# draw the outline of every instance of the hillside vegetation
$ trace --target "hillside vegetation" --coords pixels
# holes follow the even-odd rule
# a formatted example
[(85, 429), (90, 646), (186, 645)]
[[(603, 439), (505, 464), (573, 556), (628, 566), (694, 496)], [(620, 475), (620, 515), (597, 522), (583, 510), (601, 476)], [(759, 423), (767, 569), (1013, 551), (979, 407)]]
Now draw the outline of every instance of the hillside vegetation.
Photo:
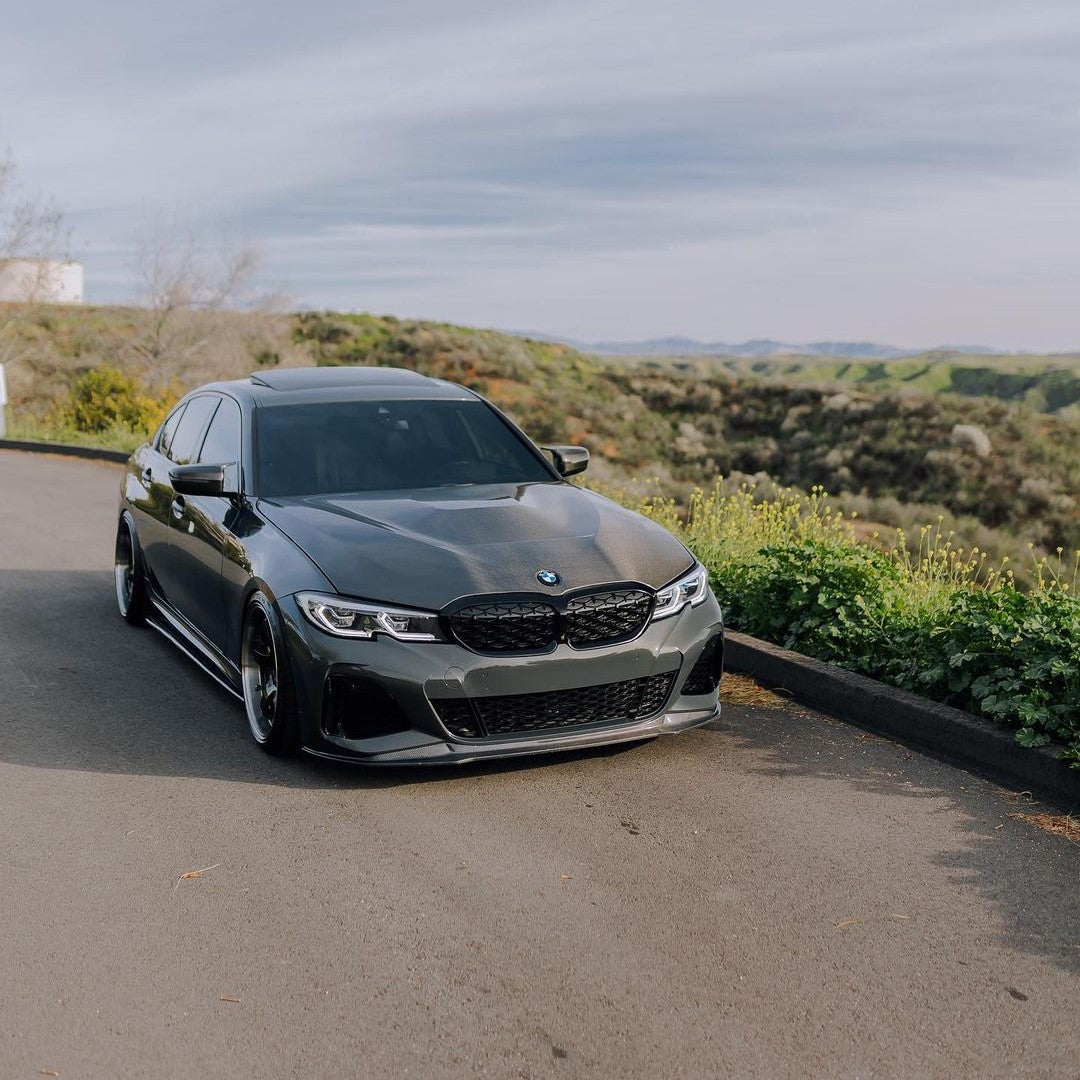
[(912, 543), (901, 533), (886, 550), (875, 550), (857, 541), (851, 522), (818, 490), (807, 496), (783, 491), (764, 501), (746, 485), (736, 492), (696, 492), (686, 513), (664, 498), (642, 499), (634, 506), (681, 536), (709, 570), (712, 584), (730, 626), (1009, 726), (1022, 746), (1060, 745), (1062, 756), (1076, 769), (1080, 764), (1080, 551), (1070, 559), (1040, 560), (1030, 590), (1016, 589), (1011, 570), (993, 565), (982, 552), (960, 551), (942, 530), (925, 526)]
[(796, 385), (865, 389), (875, 391), (912, 390), (934, 394), (945, 392), (1022, 403), (1038, 411), (1080, 415), (1080, 354), (1035, 355), (965, 354), (942, 350), (889, 359), (842, 358), (811, 355), (781, 355), (751, 358), (738, 356), (626, 358), (626, 362), (645, 369), (705, 373), (724, 371), (736, 376), (765, 378)]
[(586, 443), (602, 460), (604, 479), (659, 481), (661, 488), (684, 496), (691, 486), (708, 485), (716, 475), (745, 475), (805, 489), (817, 484), (878, 516), (913, 502), (922, 515), (964, 516), (993, 530), (1005, 529), (1048, 549), (1080, 547), (1080, 422), (997, 401), (930, 394), (845, 392), (711, 374), (635, 369), (586, 357), (564, 346), (512, 338), (494, 332), (362, 316), (300, 315), (293, 336), (310, 344), (316, 363), (374, 363), (406, 366), (471, 385), (508, 410), (535, 438)]
[[(105, 363), (134, 379), (136, 393), (164, 405), (182, 391), (211, 379), (242, 376), (262, 364), (397, 364), (467, 384), (490, 397), (539, 441), (584, 442), (594, 453), (596, 481), (640, 493), (659, 492), (685, 500), (694, 486), (709, 486), (717, 474), (800, 488), (822, 485), (845, 506), (884, 526), (915, 526), (939, 517), (965, 540), (1023, 560), (1028, 542), (1045, 551), (1080, 548), (1080, 421), (1070, 415), (1051, 415), (1022, 404), (952, 394), (829, 388), (738, 376), (726, 370), (642, 366), (588, 357), (566, 346), (444, 324), (365, 315), (190, 313), (191, 324), (176, 330), (148, 364), (143, 317), (137, 309), (49, 307), (19, 321), (9, 350), (9, 381), (18, 429), (30, 434), (61, 426), (74, 437), (70, 389), (81, 376)], [(123, 445), (136, 437), (112, 414), (92, 437)]]

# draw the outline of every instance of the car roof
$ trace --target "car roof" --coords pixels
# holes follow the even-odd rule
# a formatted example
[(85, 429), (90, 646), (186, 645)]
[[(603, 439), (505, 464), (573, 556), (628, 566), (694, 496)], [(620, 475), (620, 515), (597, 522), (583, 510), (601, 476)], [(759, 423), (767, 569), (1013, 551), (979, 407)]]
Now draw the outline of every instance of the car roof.
[(410, 370), (390, 367), (330, 366), (305, 368), (274, 368), (253, 373), (249, 381), (254, 385), (281, 391), (318, 389), (345, 386), (414, 386), (419, 383), (433, 383), (438, 381)]
[(360, 400), (435, 400), (439, 399), (476, 400), (476, 395), (465, 387), (402, 368), (363, 366), (273, 368), (252, 373), (248, 379), (209, 384), (195, 391), (223, 391), (238, 399), (259, 407), (292, 404)]

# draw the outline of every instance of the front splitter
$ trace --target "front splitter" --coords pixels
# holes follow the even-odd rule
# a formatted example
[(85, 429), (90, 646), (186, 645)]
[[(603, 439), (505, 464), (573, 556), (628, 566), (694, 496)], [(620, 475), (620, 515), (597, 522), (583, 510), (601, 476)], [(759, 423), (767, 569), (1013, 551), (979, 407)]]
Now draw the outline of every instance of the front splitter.
[(394, 766), (445, 765), (463, 765), (479, 761), (556, 753), (609, 746), (680, 733), (706, 724), (720, 716), (720, 708), (718, 703), (710, 709), (688, 712), (667, 713), (638, 723), (599, 728), (571, 735), (527, 737), (495, 742), (435, 741), (418, 747), (368, 754), (359, 751), (335, 752), (302, 746), (303, 753), (321, 759), (360, 765)]

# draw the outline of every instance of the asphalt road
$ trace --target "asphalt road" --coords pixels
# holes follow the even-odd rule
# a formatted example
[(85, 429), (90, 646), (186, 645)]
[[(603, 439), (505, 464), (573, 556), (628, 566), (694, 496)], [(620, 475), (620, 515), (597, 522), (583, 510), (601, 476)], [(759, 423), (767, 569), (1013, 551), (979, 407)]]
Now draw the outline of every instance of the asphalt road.
[(118, 470), (108, 466), (0, 451), (0, 1077), (261, 1077), (914, 1077), (1080, 1077), (1080, 847), (1010, 817), (1025, 801), (948, 766), (801, 708), (728, 707), (722, 720), (694, 733), (626, 750), (456, 771), (374, 772), (266, 757), (250, 744), (239, 707), (154, 632), (128, 628), (115, 613), (110, 564)]

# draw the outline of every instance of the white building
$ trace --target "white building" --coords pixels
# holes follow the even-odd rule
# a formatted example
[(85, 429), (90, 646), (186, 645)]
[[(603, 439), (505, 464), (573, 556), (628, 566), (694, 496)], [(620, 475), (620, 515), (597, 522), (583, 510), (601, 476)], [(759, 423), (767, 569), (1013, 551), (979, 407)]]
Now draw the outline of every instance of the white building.
[(66, 261), (16, 257), (12, 258), (0, 258), (0, 301), (13, 302), (81, 303), (83, 299), (83, 267), (81, 263)]

